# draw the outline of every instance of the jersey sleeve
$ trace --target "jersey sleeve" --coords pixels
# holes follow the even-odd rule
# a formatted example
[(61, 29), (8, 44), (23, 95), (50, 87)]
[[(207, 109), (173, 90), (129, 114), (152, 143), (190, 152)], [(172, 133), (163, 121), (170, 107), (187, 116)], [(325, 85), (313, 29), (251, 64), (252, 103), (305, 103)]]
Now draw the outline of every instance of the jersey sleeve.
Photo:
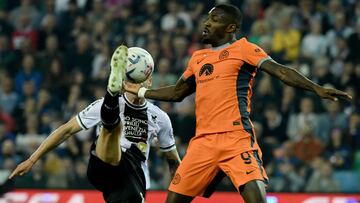
[(103, 99), (98, 99), (100, 100), (97, 100), (92, 103), (79, 113), (78, 114), (76, 117), (76, 119), (78, 123), (81, 127), (83, 129), (88, 129), (93, 127), (97, 125), (101, 120), (100, 114), (101, 106), (103, 102)]
[(172, 125), (170, 119), (167, 114), (162, 112), (159, 116), (159, 126), (160, 128), (157, 136), (159, 145), (160, 146), (160, 150), (164, 152), (170, 151), (176, 148)]
[(194, 75), (193, 69), (192, 66), (193, 61), (193, 57), (192, 56), (189, 60), (186, 70), (183, 72), (182, 77), (185, 81), (190, 78), (190, 77)]
[(251, 43), (252, 42), (245, 41), (243, 45), (242, 52), (243, 60), (247, 63), (253, 66), (255, 66), (259, 68), (262, 64), (264, 62), (268, 60), (271, 60), (271, 57), (261, 48), (255, 44)]

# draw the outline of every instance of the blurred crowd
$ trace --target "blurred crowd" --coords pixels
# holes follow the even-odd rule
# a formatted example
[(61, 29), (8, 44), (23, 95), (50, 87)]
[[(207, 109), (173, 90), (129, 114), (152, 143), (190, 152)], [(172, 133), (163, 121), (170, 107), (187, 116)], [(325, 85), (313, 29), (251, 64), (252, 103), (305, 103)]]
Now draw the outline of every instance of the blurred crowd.
[[(2, 172), (13, 170), (17, 164), (28, 157), (50, 133), (92, 102), (105, 94), (111, 54), (115, 47), (123, 43), (144, 48), (152, 54), (156, 67), (153, 77), (153, 88), (174, 84), (186, 67), (187, 62), (193, 51), (205, 47), (198, 40), (208, 11), (218, 2), (231, 2), (243, 10), (243, 19), (240, 36), (260, 46), (275, 60), (294, 68), (321, 85), (338, 88), (351, 94), (354, 100), (336, 102), (322, 100), (311, 93), (286, 86), (268, 75), (258, 70), (252, 98), (252, 117), (259, 143), (263, 151), (263, 162), (270, 178), (269, 191), (294, 192), (360, 192), (360, 186), (360, 103), (360, 1), (350, 0), (199, 0), (0, 0), (0, 168)], [(28, 174), (14, 181), (15, 188), (91, 188), (86, 178), (86, 171), (89, 148), (95, 136), (95, 129), (90, 129), (77, 134), (41, 159)], [(168, 113), (172, 121), (180, 155), (184, 155), (188, 143), (195, 131), (194, 96), (190, 96), (180, 103), (154, 102)], [(166, 189), (170, 179), (166, 163), (154, 142), (150, 156), (150, 164), (152, 189)], [(233, 190), (230, 180), (225, 178), (218, 189)], [(4, 183), (4, 178), (0, 178), (0, 185)]]

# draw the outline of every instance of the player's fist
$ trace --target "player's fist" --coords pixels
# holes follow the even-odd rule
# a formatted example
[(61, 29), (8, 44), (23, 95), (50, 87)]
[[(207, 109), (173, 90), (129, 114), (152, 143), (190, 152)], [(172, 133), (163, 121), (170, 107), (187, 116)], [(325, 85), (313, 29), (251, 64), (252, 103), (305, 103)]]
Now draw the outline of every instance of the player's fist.
[(19, 164), (16, 168), (11, 174), (9, 177), (9, 179), (11, 179), (16, 176), (21, 176), (28, 172), (32, 167), (34, 164), (34, 162), (32, 160), (28, 159)]

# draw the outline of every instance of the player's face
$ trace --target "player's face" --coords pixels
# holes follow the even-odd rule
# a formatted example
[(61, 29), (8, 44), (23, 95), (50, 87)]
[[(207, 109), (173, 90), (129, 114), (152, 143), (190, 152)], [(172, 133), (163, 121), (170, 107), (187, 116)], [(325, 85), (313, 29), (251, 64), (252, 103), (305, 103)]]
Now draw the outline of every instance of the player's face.
[(207, 44), (216, 45), (218, 41), (224, 38), (227, 34), (226, 30), (230, 23), (229, 22), (228, 16), (226, 16), (226, 14), (223, 10), (215, 8), (214, 8), (209, 12), (208, 17), (204, 24), (204, 28), (202, 33), (201, 38), (202, 43)]

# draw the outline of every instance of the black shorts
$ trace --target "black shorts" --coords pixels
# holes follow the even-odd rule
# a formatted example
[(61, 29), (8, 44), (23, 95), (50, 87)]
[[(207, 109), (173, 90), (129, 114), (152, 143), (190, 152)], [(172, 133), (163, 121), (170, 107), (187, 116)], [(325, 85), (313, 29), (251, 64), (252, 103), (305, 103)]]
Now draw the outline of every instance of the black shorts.
[(145, 197), (146, 188), (145, 179), (144, 173), (141, 167), (141, 162), (146, 161), (144, 156), (137, 147), (133, 145), (132, 147), (125, 152), (122, 152), (121, 159), (119, 165), (115, 166), (109, 164), (104, 162), (92, 153), (96, 150), (94, 150), (90, 153), (90, 157), (88, 166), (87, 175), (90, 182), (95, 188), (102, 192), (104, 198), (107, 203), (141, 203)]

